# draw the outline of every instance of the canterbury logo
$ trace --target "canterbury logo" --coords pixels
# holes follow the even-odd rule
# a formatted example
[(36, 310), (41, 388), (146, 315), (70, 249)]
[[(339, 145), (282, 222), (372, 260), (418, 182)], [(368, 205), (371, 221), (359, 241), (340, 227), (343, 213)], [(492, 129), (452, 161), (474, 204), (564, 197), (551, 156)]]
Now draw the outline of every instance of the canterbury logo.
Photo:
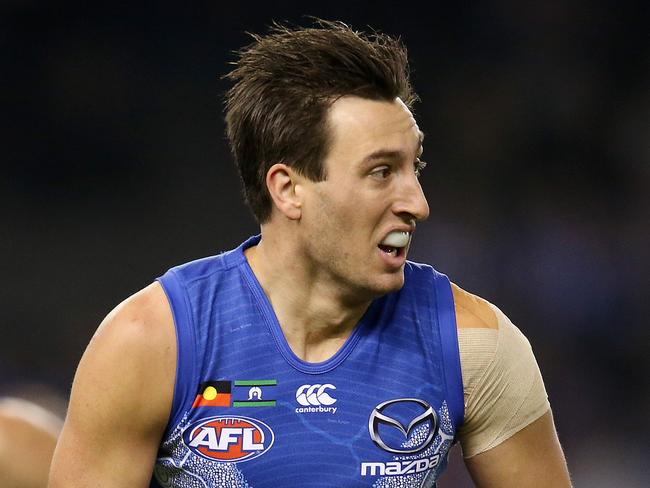
[(316, 384), (312, 385), (303, 385), (298, 388), (296, 392), (296, 399), (299, 404), (305, 406), (319, 406), (323, 405), (328, 406), (334, 404), (337, 400), (329, 395), (326, 391), (327, 389), (336, 390), (335, 386), (331, 384)]

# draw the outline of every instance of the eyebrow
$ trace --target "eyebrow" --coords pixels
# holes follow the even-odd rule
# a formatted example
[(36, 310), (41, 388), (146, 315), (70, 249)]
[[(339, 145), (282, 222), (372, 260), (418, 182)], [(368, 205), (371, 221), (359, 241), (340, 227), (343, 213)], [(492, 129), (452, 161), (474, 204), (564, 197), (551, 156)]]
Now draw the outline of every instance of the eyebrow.
[[(363, 159), (364, 164), (372, 161), (384, 159), (397, 159), (404, 158), (405, 155), (403, 151), (397, 150), (380, 149), (370, 154)], [(424, 133), (421, 131), (419, 131), (419, 138), (416, 147), (416, 151), (417, 157), (420, 157), (422, 150), (422, 145), (424, 138)]]

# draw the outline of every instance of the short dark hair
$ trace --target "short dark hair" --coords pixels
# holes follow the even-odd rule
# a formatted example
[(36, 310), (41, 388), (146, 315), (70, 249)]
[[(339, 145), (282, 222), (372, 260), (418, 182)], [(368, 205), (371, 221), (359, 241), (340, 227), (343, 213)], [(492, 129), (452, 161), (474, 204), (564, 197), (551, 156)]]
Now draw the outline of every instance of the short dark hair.
[(226, 131), (243, 186), (245, 199), (259, 223), (264, 223), (271, 216), (272, 202), (265, 182), (267, 170), (274, 164), (282, 162), (314, 181), (321, 181), (327, 177), (322, 164), (330, 141), (327, 125), (327, 112), (332, 103), (342, 96), (353, 95), (375, 100), (392, 100), (399, 97), (409, 108), (417, 98), (410, 85), (407, 51), (401, 40), (375, 31), (368, 34), (353, 30), (344, 23), (315, 19), (315, 26), (294, 28), (274, 23), (267, 35), (251, 34), (254, 41), (237, 52), (238, 58), (234, 63), (235, 68), (224, 77), (235, 83), (226, 94)]

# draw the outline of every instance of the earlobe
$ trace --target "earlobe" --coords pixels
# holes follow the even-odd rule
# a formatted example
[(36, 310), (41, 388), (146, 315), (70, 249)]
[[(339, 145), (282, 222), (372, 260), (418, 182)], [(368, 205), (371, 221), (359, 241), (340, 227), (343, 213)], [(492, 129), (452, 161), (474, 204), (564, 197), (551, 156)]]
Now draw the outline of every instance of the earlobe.
[(277, 163), (270, 167), (266, 176), (266, 182), (267, 188), (275, 206), (281, 213), (291, 220), (298, 220), (301, 216), (301, 209), (302, 203), (299, 194), (300, 192), (298, 175), (287, 164)]

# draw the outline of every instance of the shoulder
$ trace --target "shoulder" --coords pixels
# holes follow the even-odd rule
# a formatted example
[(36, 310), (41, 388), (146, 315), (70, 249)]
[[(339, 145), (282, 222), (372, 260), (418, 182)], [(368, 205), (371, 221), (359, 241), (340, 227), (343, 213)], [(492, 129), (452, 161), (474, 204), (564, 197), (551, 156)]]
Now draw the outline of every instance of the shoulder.
[(517, 358), (523, 352), (530, 349), (530, 344), (525, 336), (497, 306), (478, 296), (464, 290), (452, 282), (451, 284), (453, 294), (459, 344), (459, 348), (463, 370), (471, 365), (476, 366), (478, 372), (484, 371), (489, 364), (509, 358)]
[(153, 283), (124, 301), (108, 314), (95, 333), (81, 359), (73, 383), (67, 415), (52, 464), (50, 479), (50, 486), (117, 486), (125, 483), (131, 486), (145, 486), (151, 477), (151, 471), (160, 440), (170, 416), (174, 387), (176, 363), (176, 344), (172, 313), (160, 284)]
[(243, 244), (236, 248), (213, 255), (198, 258), (175, 266), (169, 269), (162, 278), (164, 282), (168, 281), (171, 276), (180, 283), (187, 284), (198, 281), (214, 279), (222, 272), (230, 270), (245, 263), (246, 260), (242, 251)]
[(102, 322), (91, 340), (91, 344), (96, 341), (115, 340), (134, 347), (143, 346), (154, 341), (166, 342), (170, 337), (169, 333), (174, 331), (169, 327), (174, 324), (170, 307), (162, 287), (158, 282), (154, 282), (123, 301), (110, 312)]
[(545, 413), (549, 406), (541, 374), (528, 340), (500, 309), (491, 303), (452, 284), (458, 332), (458, 339), (465, 405), (465, 418), (459, 434), (465, 457), (470, 457), (499, 445)]
[[(129, 297), (108, 314), (93, 336), (80, 362), (72, 392), (81, 403), (94, 402), (94, 396), (101, 391), (104, 396), (110, 396), (115, 407), (133, 408), (143, 406), (142, 414), (166, 422), (172, 395), (176, 363), (176, 345), (173, 319), (170, 307), (161, 285), (156, 282)], [(102, 385), (99, 391), (96, 385)]]
[(464, 290), (454, 283), (451, 282), (457, 326), (460, 329), (471, 328), (494, 329), (498, 329), (498, 319), (493, 308), (489, 302), (478, 296)]
[(108, 354), (118, 354), (127, 362), (156, 364), (167, 359), (175, 359), (175, 334), (171, 309), (161, 285), (155, 282), (126, 299), (111, 311), (102, 322), (93, 336), (85, 354), (93, 353), (97, 355)]

